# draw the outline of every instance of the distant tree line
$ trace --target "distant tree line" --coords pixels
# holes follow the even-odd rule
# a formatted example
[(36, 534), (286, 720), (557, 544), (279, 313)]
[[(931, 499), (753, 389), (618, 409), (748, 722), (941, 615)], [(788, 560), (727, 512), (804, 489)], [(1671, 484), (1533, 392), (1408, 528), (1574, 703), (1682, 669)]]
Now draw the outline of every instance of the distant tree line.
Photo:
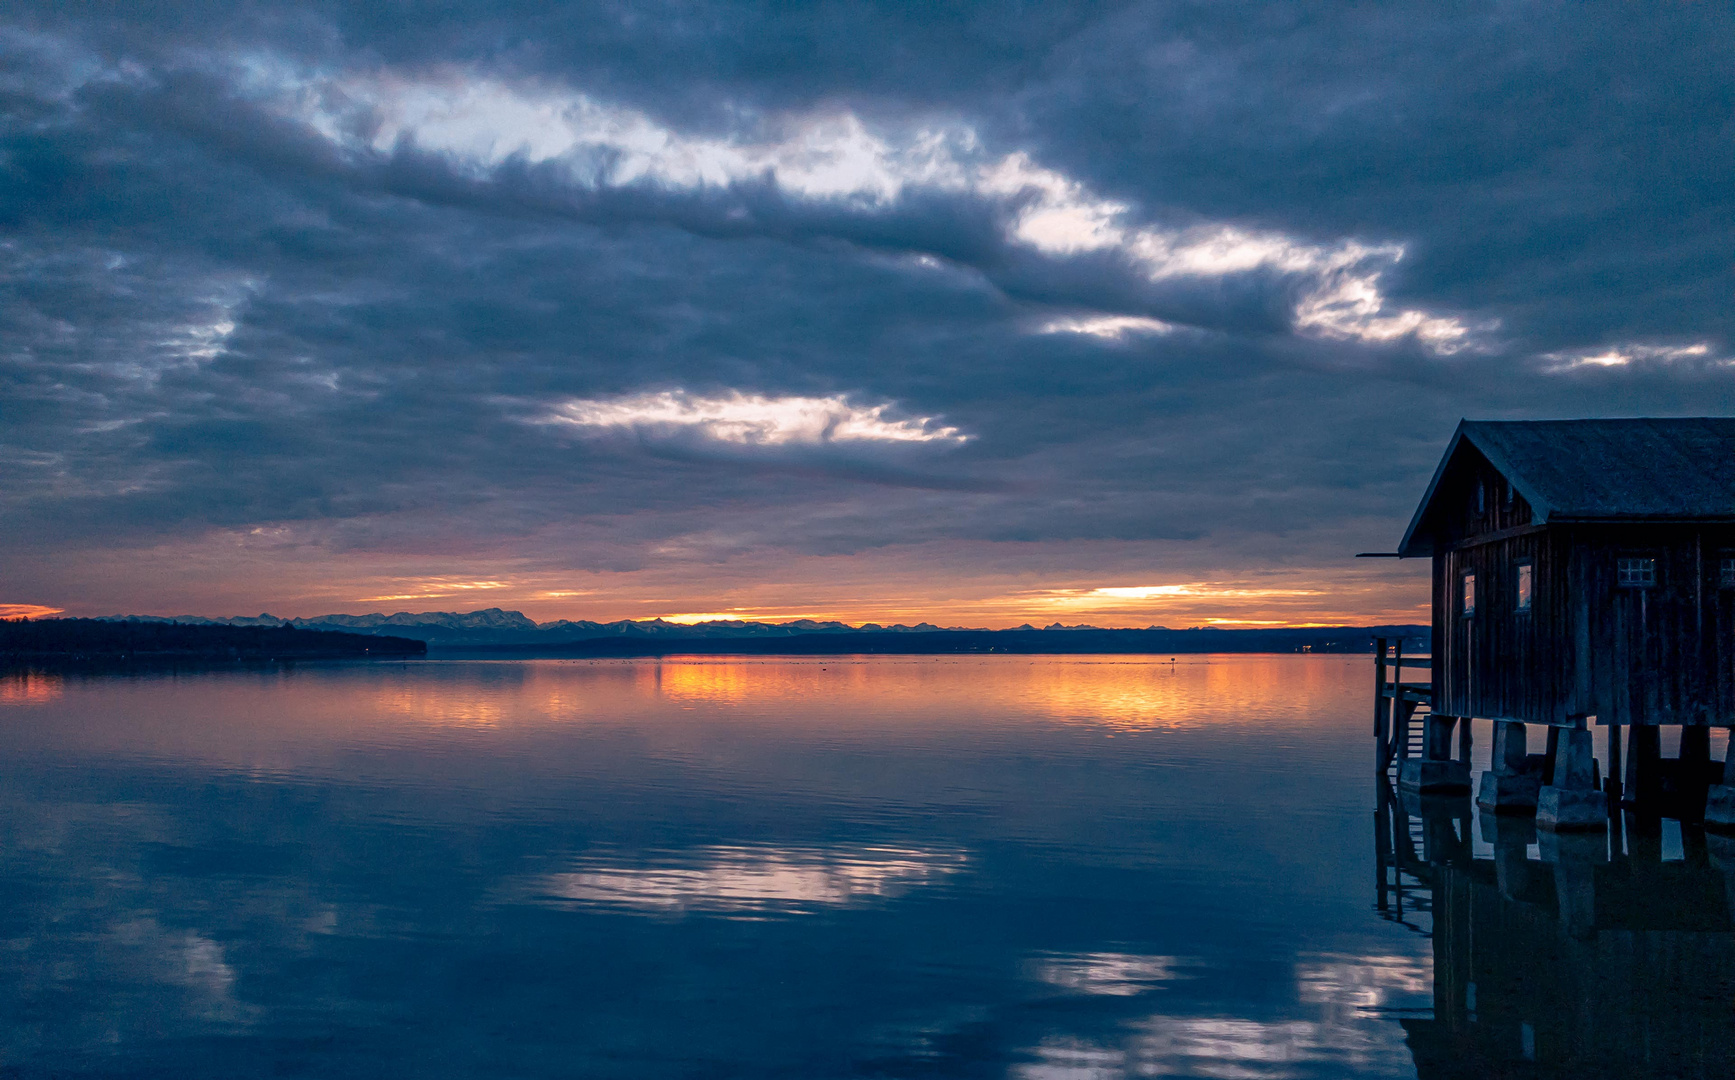
[(649, 656), (678, 654), (733, 655), (934, 655), (967, 653), (1064, 654), (1337, 653), (1372, 653), (1376, 636), (1404, 641), (1406, 653), (1425, 652), (1431, 631), (1426, 626), (1406, 626), (1309, 628), (1077, 629), (937, 630), (917, 633), (815, 633), (776, 638), (725, 639), (676, 636), (631, 639), (603, 638), (544, 645), (471, 646), (466, 652), (578, 656)]
[(263, 626), (189, 625), (157, 622), (86, 619), (41, 619), (0, 621), (0, 656), (31, 658), (57, 657), (80, 658), (150, 657), (204, 659), (293, 659), (420, 656), (426, 654), (426, 642), (398, 637)]

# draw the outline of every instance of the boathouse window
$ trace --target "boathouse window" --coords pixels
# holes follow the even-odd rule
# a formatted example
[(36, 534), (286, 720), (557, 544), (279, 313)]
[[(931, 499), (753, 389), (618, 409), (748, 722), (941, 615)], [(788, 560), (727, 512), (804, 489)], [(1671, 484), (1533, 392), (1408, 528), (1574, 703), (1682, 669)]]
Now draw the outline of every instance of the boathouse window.
[(1654, 586), (1656, 582), (1656, 559), (1647, 557), (1625, 557), (1617, 559), (1617, 584), (1624, 588), (1646, 588)]
[(1720, 557), (1720, 566), (1719, 583), (1721, 588), (1730, 588), (1735, 587), (1735, 557)]
[(1486, 510), (1486, 485), (1484, 481), (1478, 481), (1475, 488), (1475, 510), (1478, 515), (1483, 514)]
[(1516, 590), (1515, 607), (1518, 612), (1529, 612), (1532, 606), (1533, 584), (1533, 564), (1527, 561), (1518, 563), (1516, 567)]
[(1476, 603), (1476, 577), (1474, 573), (1465, 573), (1462, 578), (1462, 613), (1464, 617), (1474, 616)]

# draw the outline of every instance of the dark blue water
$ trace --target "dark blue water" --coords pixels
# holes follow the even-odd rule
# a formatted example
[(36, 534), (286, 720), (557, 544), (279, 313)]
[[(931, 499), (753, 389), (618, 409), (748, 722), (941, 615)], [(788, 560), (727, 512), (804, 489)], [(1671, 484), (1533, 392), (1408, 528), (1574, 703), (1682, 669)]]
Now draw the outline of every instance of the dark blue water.
[[(11, 675), (0, 693), (0, 1076), (641, 1077), (1324, 1077), (1417, 1075), (1404, 1021), (1435, 1018), (1435, 945), (1425, 889), (1400, 913), (1378, 911), (1368, 658), (1300, 657), (870, 659), (460, 662), (102, 678)], [(1526, 1060), (1517, 1019), (1495, 1044)], [(1466, 859), (1493, 848), (1463, 820)]]

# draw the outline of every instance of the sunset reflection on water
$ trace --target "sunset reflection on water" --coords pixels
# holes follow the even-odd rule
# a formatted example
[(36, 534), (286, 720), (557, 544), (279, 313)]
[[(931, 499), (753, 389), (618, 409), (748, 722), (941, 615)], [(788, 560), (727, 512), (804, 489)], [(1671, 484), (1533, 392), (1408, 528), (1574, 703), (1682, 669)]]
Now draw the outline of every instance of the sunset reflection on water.
[(1324, 656), (954, 656), (397, 662), (0, 680), (0, 942), (0, 1060), (32, 1079), (73, 1062), (72, 1073), (240, 1076), (294, 1045), (290, 1074), (369, 1077), (388, 1059), (417, 1076), (487, 1075), (603, 1075), (1404, 1076), (1403, 1032), (1382, 1012), (1427, 1001), (1426, 942), (1367, 914), (1371, 826), (1364, 791), (1367, 659)]
[(58, 674), (25, 669), (9, 671), (0, 671), (0, 704), (21, 704), (42, 703), (54, 700), (63, 693), (65, 678)]
[(494, 725), (617, 719), (661, 702), (769, 721), (784, 718), (806, 725), (843, 720), (872, 723), (931, 722), (936, 699), (961, 715), (1019, 720), (1040, 718), (1129, 730), (1286, 720), (1316, 714), (1342, 697), (1343, 685), (1327, 665), (1299, 662), (1297, 657), (1220, 655), (1158, 658), (1112, 656), (1048, 657), (1015, 656), (766, 658), (682, 657), (635, 660), (545, 660), (474, 665), (464, 676), (430, 682), (412, 666), (370, 690), (377, 715), (440, 724)]

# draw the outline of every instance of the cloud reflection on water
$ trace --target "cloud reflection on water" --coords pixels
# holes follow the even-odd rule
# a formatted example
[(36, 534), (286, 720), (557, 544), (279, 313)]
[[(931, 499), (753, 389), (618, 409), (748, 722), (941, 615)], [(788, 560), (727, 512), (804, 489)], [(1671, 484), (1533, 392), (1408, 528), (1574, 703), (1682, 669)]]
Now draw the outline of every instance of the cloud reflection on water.
[(1062, 989), (1089, 995), (1132, 996), (1145, 992), (1157, 984), (1187, 977), (1176, 970), (1181, 961), (1173, 956), (1143, 955), (1114, 952), (1092, 952), (1072, 954), (1054, 954), (1031, 962), (1030, 973), (1036, 980)]
[(1078, 1037), (1052, 1037), (1025, 1051), (1030, 1060), (1015, 1067), (1011, 1074), (1021, 1080), (1109, 1080), (1137, 1076), (1202, 1076), (1237, 1080), (1274, 1080), (1278, 1078), (1343, 1075), (1347, 1070), (1402, 1074), (1410, 1063), (1401, 1039), (1382, 1031), (1309, 1020), (1259, 1020), (1239, 1017), (1179, 1016), (1156, 1014), (1130, 1024), (1127, 1038), (1117, 1045)]
[(105, 937), (111, 964), (119, 955), (133, 954), (133, 965), (144, 980), (179, 987), (188, 992), (188, 1012), (208, 1019), (233, 1021), (241, 1018), (247, 1010), (235, 998), (236, 973), (222, 944), (194, 930), (174, 930), (161, 926), (155, 917), (142, 916), (114, 925)]
[(809, 913), (826, 908), (847, 908), (896, 898), (960, 872), (969, 864), (964, 852), (889, 847), (815, 848), (740, 846), (707, 846), (642, 865), (597, 860), (578, 870), (547, 875), (531, 885), (531, 894), (540, 901), (605, 906), (652, 913), (704, 912), (730, 914)]
[(1324, 955), (1297, 964), (1298, 1000), (1308, 1003), (1328, 1004), (1363, 1009), (1381, 1008), (1400, 998), (1426, 998), (1432, 993), (1432, 969), (1426, 960), (1415, 956), (1389, 955), (1345, 956)]
[[(1020, 1080), (1109, 1080), (1137, 1076), (1203, 1076), (1242, 1080), (1335, 1075), (1347, 1071), (1405, 1072), (1410, 1062), (1396, 1028), (1371, 1027), (1357, 1018), (1359, 1012), (1403, 1002), (1428, 1002), (1433, 979), (1426, 959), (1411, 956), (1322, 954), (1299, 959), (1294, 968), (1297, 1003), (1318, 1008), (1316, 1016), (1272, 1020), (1241, 1016), (1152, 1014), (1127, 1022), (1119, 1039), (1056, 1032), (1023, 1052), (1030, 1059), (1012, 1071)], [(1042, 981), (1092, 994), (1134, 996), (1177, 977), (1175, 957), (1096, 953), (1056, 957), (1033, 966), (1032, 975)]]

